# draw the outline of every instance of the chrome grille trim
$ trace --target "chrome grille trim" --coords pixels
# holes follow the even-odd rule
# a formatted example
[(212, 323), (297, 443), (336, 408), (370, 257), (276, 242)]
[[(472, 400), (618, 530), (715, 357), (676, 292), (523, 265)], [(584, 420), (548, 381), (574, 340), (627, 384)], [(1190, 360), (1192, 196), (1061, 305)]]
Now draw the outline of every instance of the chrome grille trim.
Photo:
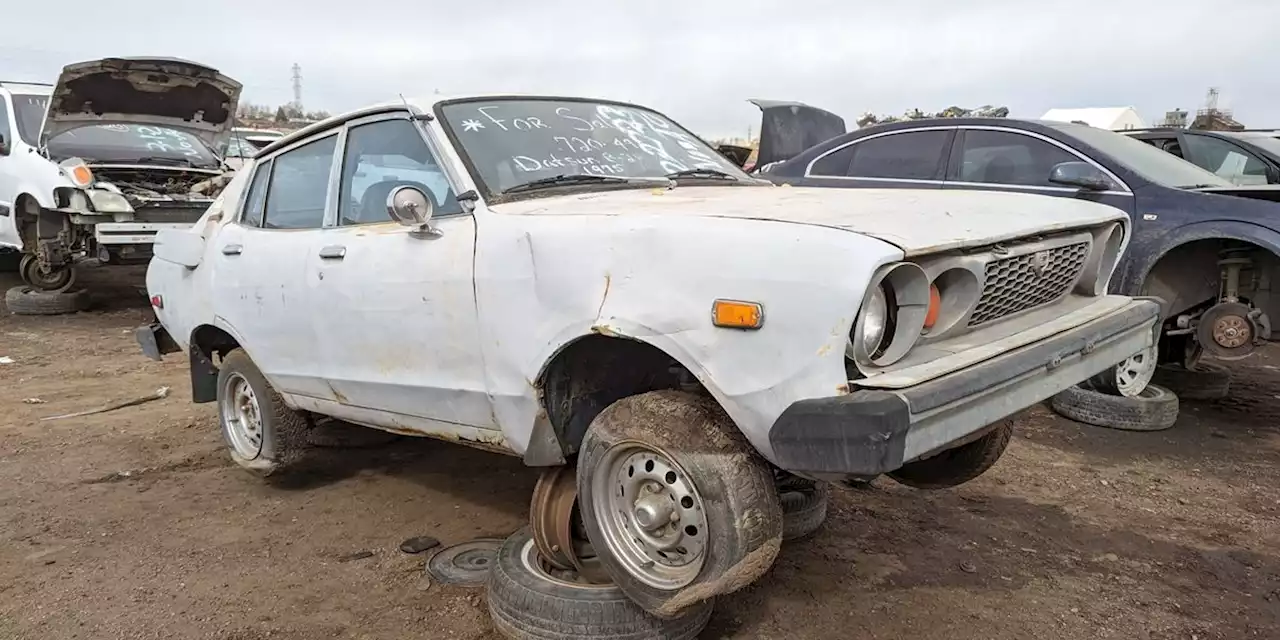
[(1090, 254), (1090, 241), (1073, 243), (1020, 255), (992, 260), (985, 265), (983, 287), (979, 300), (966, 325), (971, 328), (1050, 303), (1069, 293), (1081, 276)]

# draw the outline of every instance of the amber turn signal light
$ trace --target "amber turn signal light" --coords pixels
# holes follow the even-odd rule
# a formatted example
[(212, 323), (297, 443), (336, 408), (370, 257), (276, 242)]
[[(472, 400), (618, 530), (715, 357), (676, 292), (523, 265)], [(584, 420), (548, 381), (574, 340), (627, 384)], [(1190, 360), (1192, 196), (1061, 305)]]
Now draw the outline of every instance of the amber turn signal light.
[(713, 324), (719, 327), (758, 330), (763, 324), (763, 307), (759, 303), (733, 300), (718, 299), (713, 302)]

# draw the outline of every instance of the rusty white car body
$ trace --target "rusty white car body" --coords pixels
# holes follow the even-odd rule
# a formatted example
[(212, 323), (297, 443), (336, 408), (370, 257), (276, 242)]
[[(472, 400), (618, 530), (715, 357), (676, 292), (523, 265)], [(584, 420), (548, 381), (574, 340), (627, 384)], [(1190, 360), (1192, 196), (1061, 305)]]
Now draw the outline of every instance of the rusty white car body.
[[(809, 189), (773, 186), (754, 180), (667, 117), (637, 105), (587, 99), (499, 96), (398, 102), (347, 113), (284, 136), (250, 159), (192, 229), (160, 232), (146, 281), (158, 321), (137, 333), (150, 356), (181, 350), (190, 354), (195, 401), (214, 401), (217, 351), (241, 347), (290, 407), (397, 433), (439, 437), (523, 457), (531, 465), (561, 465), (581, 438), (557, 398), (556, 361), (581, 341), (623, 341), (658, 353), (719, 403), (758, 452), (779, 468), (817, 478), (880, 474), (960, 442), (994, 423), (1151, 346), (1158, 304), (1105, 293), (1113, 269), (1128, 240), (1129, 223), (1122, 211), (1090, 202), (995, 192)], [(388, 196), (405, 184), (429, 196), (432, 214), (423, 225), (405, 226), (387, 214)]]

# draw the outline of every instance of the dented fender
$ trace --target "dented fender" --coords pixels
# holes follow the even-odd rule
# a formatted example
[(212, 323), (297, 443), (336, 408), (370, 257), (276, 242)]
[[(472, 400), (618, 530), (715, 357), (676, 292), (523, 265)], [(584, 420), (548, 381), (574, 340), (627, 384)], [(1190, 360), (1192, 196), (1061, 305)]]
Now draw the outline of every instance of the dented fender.
[[(686, 367), (719, 402), (751, 442), (769, 457), (768, 427), (797, 398), (835, 395), (848, 392), (843, 353), (847, 335), (871, 277), (880, 265), (903, 258), (901, 250), (883, 241), (844, 230), (786, 222), (716, 218), (666, 218), (660, 216), (562, 216), (548, 215), (478, 215), (476, 286), (482, 345), (495, 415), (513, 449), (522, 455), (528, 449), (536, 423), (547, 423), (535, 387), (557, 354), (581, 337), (595, 334), (639, 341), (655, 347)], [(721, 329), (711, 323), (712, 303), (719, 298), (759, 302), (766, 317), (760, 330)]]

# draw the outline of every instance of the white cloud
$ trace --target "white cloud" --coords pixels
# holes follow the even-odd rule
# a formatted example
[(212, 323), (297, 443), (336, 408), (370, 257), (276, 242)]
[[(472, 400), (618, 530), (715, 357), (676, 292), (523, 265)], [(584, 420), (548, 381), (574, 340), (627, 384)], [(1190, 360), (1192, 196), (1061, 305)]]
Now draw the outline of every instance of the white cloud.
[[(532, 3), (486, 0), (417, 4), (386, 0), (363, 0), (356, 5), (312, 0), (224, 0), (214, 5), (153, 0), (132, 0), (126, 9), (102, 15), (100, 3), (66, 0), (60, 3), (13, 3), (4, 12), (9, 29), (0, 49), (0, 76), (52, 80), (63, 63), (112, 55), (169, 55), (207, 62), (246, 84), (246, 100), (275, 104), (290, 100), (290, 65), (302, 65), (306, 106), (339, 111), (405, 94), (485, 92), (539, 92), (595, 95), (637, 101), (658, 108), (704, 134), (744, 133), (757, 117), (745, 98), (797, 99), (836, 111), (851, 121), (863, 111), (898, 113), (913, 107), (931, 110), (953, 105), (1007, 104), (1016, 116), (1037, 117), (1051, 107), (1134, 105), (1150, 121), (1173, 107), (1196, 108), (1208, 86), (1218, 86), (1239, 119), (1252, 126), (1280, 126), (1280, 85), (1271, 69), (1280, 53), (1280, 3), (1269, 0), (1204, 1), (1064, 0), (1040, 4), (1002, 0), (917, 0), (911, 3), (775, 2), (712, 0), (644, 4), (548, 0)], [(91, 20), (65, 21), (65, 16), (91, 16)]]

